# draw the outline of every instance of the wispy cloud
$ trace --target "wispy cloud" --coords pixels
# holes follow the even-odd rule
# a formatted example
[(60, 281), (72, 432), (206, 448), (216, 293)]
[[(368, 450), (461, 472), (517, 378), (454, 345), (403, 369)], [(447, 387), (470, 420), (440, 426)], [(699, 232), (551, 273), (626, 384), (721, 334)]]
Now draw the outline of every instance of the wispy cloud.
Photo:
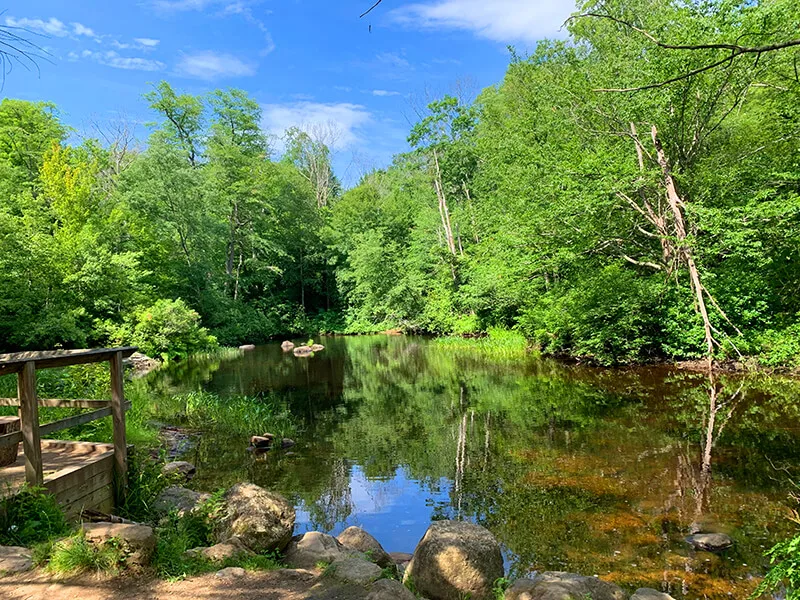
[(380, 89), (376, 89), (371, 92), (373, 96), (382, 97), (398, 96), (401, 95), (400, 92)]
[(396, 68), (407, 69), (411, 67), (409, 61), (397, 53), (392, 53), (389, 52), (385, 53), (376, 54), (376, 61), (384, 65), (388, 65)]
[(116, 39), (111, 41), (111, 45), (115, 48), (120, 50), (135, 49), (147, 52), (150, 52), (156, 49), (160, 43), (160, 40), (147, 38), (135, 38), (132, 43), (122, 42)]
[(73, 34), (77, 36), (84, 36), (94, 38), (98, 38), (97, 34), (90, 28), (82, 24), (77, 22), (71, 23), (73, 30)]
[(10, 27), (15, 27), (22, 28), (47, 35), (59, 37), (65, 37), (69, 35), (69, 30), (63, 22), (55, 18), (51, 18), (47, 20), (23, 18), (5, 17), (5, 24)]
[(333, 124), (339, 133), (338, 145), (341, 149), (346, 149), (355, 145), (361, 141), (360, 129), (373, 122), (373, 118), (365, 106), (349, 103), (332, 103), (298, 102), (287, 104), (268, 104), (263, 106), (263, 125), (265, 129), (277, 136), (282, 136), (286, 130), (292, 127), (297, 127), (308, 130), (315, 126)]
[(424, 29), (449, 29), (469, 31), (481, 37), (504, 43), (519, 41), (532, 43), (545, 37), (557, 35), (562, 24), (575, 8), (573, 0), (438, 0), (433, 2), (409, 4), (391, 12), (390, 16), (397, 22), (410, 27)]
[(149, 48), (155, 48), (160, 44), (160, 40), (156, 39), (148, 38), (135, 38), (134, 41), (144, 47)]
[[(159, 71), (165, 69), (165, 64), (159, 61), (140, 57), (129, 57), (121, 56), (116, 51), (96, 52), (85, 50), (80, 55), (82, 58), (89, 59), (106, 66), (119, 69), (146, 71)], [(70, 53), (69, 58), (75, 60), (78, 55), (74, 53)]]
[(246, 77), (255, 75), (257, 69), (253, 64), (247, 63), (232, 55), (210, 51), (203, 51), (183, 56), (177, 66), (177, 73), (183, 76), (211, 81), (224, 78)]

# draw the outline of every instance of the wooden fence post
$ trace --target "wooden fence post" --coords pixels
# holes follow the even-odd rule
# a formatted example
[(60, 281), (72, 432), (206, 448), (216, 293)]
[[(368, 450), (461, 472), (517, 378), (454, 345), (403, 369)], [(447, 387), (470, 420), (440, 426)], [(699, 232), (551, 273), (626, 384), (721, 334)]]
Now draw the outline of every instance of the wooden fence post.
[(114, 488), (115, 504), (117, 508), (123, 505), (126, 497), (128, 468), (127, 463), (126, 424), (124, 391), (123, 359), (121, 351), (116, 351), (110, 359), (111, 385), (111, 402), (113, 425), (114, 463)]
[(38, 400), (36, 389), (36, 367), (34, 361), (25, 362), (23, 369), (18, 374), (18, 398), (20, 406), (19, 412), (21, 421), (21, 428), (23, 436), (23, 447), (24, 451), (26, 480), (29, 485), (38, 486), (43, 485), (43, 469), (41, 451), (41, 445), (39, 429)]

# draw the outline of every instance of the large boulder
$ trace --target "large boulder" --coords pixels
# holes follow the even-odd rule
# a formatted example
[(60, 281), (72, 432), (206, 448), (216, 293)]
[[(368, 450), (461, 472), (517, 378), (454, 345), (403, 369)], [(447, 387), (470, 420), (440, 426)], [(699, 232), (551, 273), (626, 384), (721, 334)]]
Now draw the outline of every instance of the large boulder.
[(18, 573), (30, 570), (33, 564), (31, 552), (28, 548), (9, 546), (0, 546), (0, 575)]
[(493, 588), (495, 581), (504, 576), (504, 564), (499, 544), (487, 529), (474, 524), (456, 521), (437, 521), (431, 525), (418, 545), (404, 575), (404, 582), (411, 581), (419, 594), (432, 600), (460, 600), (465, 597), (475, 600), (490, 600), (494, 597)]
[(217, 542), (226, 542), (233, 538), (237, 538), (248, 548), (257, 553), (275, 550), (284, 550), (292, 538), (295, 520), (295, 511), (293, 506), (282, 496), (265, 490), (251, 483), (241, 483), (235, 485), (227, 491), (224, 497), (225, 508), (217, 532)]
[(302, 535), (294, 537), (288, 545), (285, 558), (285, 562), (294, 568), (309, 569), (316, 567), (320, 562), (329, 564), (341, 556), (344, 547), (334, 537), (320, 532), (309, 532)]
[(338, 541), (347, 548), (361, 552), (367, 555), (371, 561), (384, 568), (393, 568), (395, 564), (392, 558), (374, 537), (364, 530), (358, 527), (353, 526), (348, 528), (337, 537)]
[(366, 600), (416, 600), (414, 594), (401, 583), (398, 581), (390, 579), (381, 579), (373, 584), (370, 588), (370, 592)]
[(696, 549), (712, 552), (720, 552), (729, 548), (733, 545), (733, 541), (728, 535), (720, 533), (697, 533), (687, 537), (686, 541)]
[(86, 540), (93, 545), (102, 545), (112, 540), (118, 540), (121, 544), (126, 557), (126, 564), (136, 566), (148, 566), (156, 547), (156, 538), (153, 530), (150, 526), (135, 524), (99, 522), (101, 523), (83, 523), (82, 528)]
[(383, 573), (380, 567), (364, 558), (358, 556), (343, 554), (332, 562), (329, 568), (329, 572), (332, 577), (346, 583), (350, 583), (365, 586), (381, 578)]
[(639, 588), (630, 598), (630, 600), (675, 600), (671, 595), (649, 588)]
[(200, 493), (180, 486), (170, 486), (161, 492), (156, 498), (153, 504), (153, 510), (156, 514), (165, 515), (171, 512), (176, 512), (180, 515), (196, 510), (201, 504), (210, 498), (209, 494)]
[(504, 600), (585, 600), (589, 598), (593, 600), (625, 600), (627, 596), (622, 589), (615, 585), (601, 580), (595, 577), (587, 577), (571, 573), (557, 572), (544, 572), (531, 579), (519, 579), (505, 593)]

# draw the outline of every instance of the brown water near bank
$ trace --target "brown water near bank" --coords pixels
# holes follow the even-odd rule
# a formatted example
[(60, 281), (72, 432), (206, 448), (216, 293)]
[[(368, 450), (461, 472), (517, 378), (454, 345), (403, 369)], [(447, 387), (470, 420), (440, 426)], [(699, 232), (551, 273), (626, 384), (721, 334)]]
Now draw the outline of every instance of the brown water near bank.
[[(514, 577), (536, 570), (564, 570), (603, 577), (630, 590), (643, 586), (663, 589), (677, 598), (746, 598), (767, 566), (763, 551), (794, 531), (786, 512), (795, 505), (789, 496), (800, 462), (800, 416), (797, 380), (758, 375), (718, 375), (712, 380), (701, 374), (664, 367), (612, 370), (542, 361), (513, 352), (494, 357), (417, 338), (373, 336), (323, 339), (326, 350), (307, 360), (285, 355), (277, 345), (264, 346), (231, 361), (185, 365), (153, 375), (147, 382), (156, 394), (205, 390), (226, 397), (261, 394), (267, 400), (284, 402), (297, 425), (295, 448), (256, 457), (245, 450), (251, 431), (219, 432), (210, 427), (190, 458), (199, 465), (198, 484), (209, 491), (245, 479), (287, 495), (298, 507), (298, 529), (337, 532), (355, 523), (369, 530), (390, 551), (411, 551), (433, 518), (465, 518), (486, 525), (504, 545), (508, 567)], [(694, 530), (729, 533), (734, 547), (720, 554), (693, 551), (683, 539)]]

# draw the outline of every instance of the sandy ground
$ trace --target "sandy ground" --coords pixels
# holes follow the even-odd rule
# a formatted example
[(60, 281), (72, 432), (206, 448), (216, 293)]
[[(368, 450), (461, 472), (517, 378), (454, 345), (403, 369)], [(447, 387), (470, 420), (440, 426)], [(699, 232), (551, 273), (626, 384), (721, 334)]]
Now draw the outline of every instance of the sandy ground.
[(73, 579), (56, 581), (50, 576), (37, 572), (0, 578), (0, 599), (7, 600), (153, 600), (161, 599), (182, 600), (364, 600), (368, 593), (363, 587), (340, 584), (318, 572), (283, 569), (269, 572), (248, 572), (244, 577), (221, 579), (213, 573), (176, 582), (167, 582), (145, 575), (129, 575), (113, 578), (84, 575)]

